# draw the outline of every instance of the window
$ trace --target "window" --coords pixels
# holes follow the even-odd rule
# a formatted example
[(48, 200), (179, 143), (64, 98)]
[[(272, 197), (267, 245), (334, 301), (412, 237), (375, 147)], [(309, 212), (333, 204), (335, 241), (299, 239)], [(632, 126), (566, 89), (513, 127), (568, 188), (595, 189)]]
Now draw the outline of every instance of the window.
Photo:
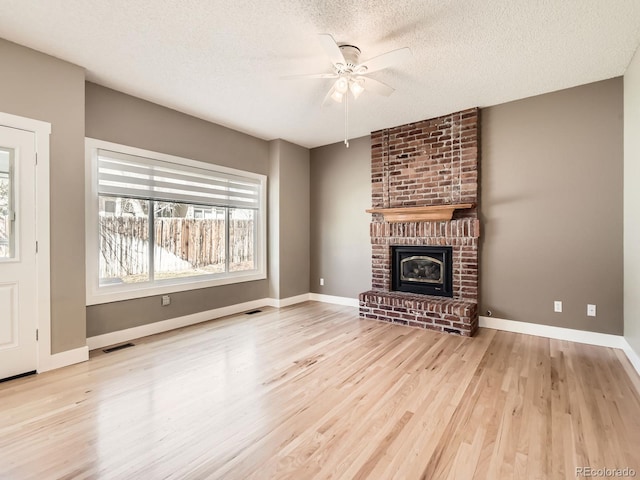
[(87, 303), (93, 304), (184, 290), (265, 278), (266, 208), (266, 176), (222, 167), (91, 139), (87, 139), (88, 182), (87, 195)]
[(13, 244), (15, 215), (13, 213), (12, 168), (13, 159), (11, 150), (0, 149), (0, 260), (5, 259), (13, 258)]

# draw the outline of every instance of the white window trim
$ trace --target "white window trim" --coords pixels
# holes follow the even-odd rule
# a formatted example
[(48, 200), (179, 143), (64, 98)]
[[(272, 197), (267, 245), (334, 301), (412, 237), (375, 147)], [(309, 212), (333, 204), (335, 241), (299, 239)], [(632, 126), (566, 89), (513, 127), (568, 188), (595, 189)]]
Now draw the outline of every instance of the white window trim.
[[(85, 142), (86, 205), (85, 212), (86, 246), (86, 305), (92, 305), (210, 287), (266, 279), (266, 263), (267, 251), (266, 247), (267, 209), (267, 177), (263, 175), (142, 149), (86, 137)], [(257, 223), (256, 270), (249, 272), (235, 272), (219, 274), (214, 278), (208, 277), (195, 277), (157, 281), (152, 284), (138, 284), (99, 286), (98, 269), (98, 200), (97, 157), (98, 149), (105, 149), (182, 165), (247, 177), (259, 180), (261, 185), (260, 206), (256, 216)]]

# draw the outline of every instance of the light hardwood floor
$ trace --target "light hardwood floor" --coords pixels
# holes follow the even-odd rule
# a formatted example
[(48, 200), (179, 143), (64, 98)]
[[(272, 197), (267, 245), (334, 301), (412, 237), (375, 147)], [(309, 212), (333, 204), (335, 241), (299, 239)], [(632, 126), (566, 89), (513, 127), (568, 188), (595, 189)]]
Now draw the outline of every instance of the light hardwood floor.
[(576, 478), (576, 467), (635, 469), (640, 478), (640, 396), (623, 355), (615, 350), (485, 329), (472, 339), (358, 319), (356, 309), (311, 302), (279, 310), (269, 309), (254, 315), (239, 315), (137, 340), (136, 347), (107, 354), (93, 351), (89, 362), (35, 376), (0, 384), (0, 479), (112, 478), (117, 479), (366, 479), (439, 479)]

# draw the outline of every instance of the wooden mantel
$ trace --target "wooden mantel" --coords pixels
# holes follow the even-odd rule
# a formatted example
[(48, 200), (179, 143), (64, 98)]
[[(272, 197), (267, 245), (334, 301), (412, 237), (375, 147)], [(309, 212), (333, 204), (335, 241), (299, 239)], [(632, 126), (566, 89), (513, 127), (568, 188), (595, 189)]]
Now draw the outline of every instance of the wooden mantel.
[(454, 211), (458, 209), (467, 209), (476, 206), (470, 202), (464, 204), (440, 205), (416, 207), (380, 208), (368, 209), (367, 212), (374, 214), (382, 214), (385, 221), (390, 222), (432, 221), (447, 221), (451, 220)]

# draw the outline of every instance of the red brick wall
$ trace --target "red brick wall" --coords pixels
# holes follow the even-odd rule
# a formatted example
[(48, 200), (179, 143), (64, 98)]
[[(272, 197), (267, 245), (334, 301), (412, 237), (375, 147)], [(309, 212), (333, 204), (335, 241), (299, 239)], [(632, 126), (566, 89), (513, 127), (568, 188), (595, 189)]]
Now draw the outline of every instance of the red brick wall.
[[(478, 242), (480, 227), (476, 208), (457, 210), (450, 222), (415, 222), (393, 223), (385, 222), (381, 215), (374, 215), (370, 228), (372, 247), (372, 290), (360, 295), (360, 312), (364, 317), (472, 336), (477, 328), (478, 268)], [(378, 131), (372, 133), (372, 208), (391, 208), (466, 203), (478, 204), (478, 109), (474, 108), (433, 119)], [(453, 299), (391, 292), (391, 247), (397, 245), (444, 245), (453, 247)], [(459, 319), (453, 318), (460, 312)]]
[(478, 239), (480, 231), (479, 220), (467, 218), (445, 222), (415, 222), (401, 223), (375, 222), (371, 224), (372, 258), (372, 290), (391, 291), (391, 265), (392, 261), (391, 246), (404, 245), (423, 245), (452, 246), (453, 274), (453, 285), (454, 299), (468, 301), (477, 303), (478, 293)]
[[(392, 208), (406, 206), (420, 206), (477, 202), (478, 158), (478, 109), (474, 108), (441, 117), (378, 131), (372, 133), (372, 208)], [(465, 212), (467, 216), (474, 215), (475, 212)]]

